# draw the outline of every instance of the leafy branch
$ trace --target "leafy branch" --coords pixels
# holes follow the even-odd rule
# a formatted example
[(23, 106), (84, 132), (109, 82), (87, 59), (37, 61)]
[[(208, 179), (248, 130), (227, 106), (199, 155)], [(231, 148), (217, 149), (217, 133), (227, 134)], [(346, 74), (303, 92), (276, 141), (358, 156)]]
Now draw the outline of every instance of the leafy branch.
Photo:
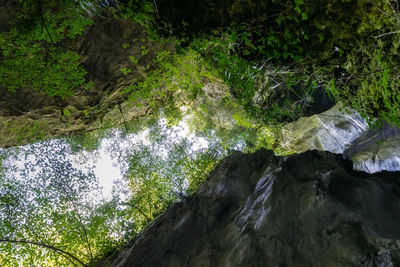
[(86, 245), (88, 249), (90, 257), (90, 261), (91, 260), (93, 259), (93, 255), (91, 249), (91, 248), (88, 237), (86, 228), (78, 211), (75, 203), (72, 199), (69, 193), (68, 193), (60, 182), (57, 182), (57, 183), (59, 187), (66, 195), (73, 208), (75, 211), (76, 216), (82, 229), (85, 239)]
[(135, 209), (146, 218), (146, 220), (150, 221), (151, 219), (140, 207), (132, 203), (128, 202), (123, 202), (119, 204), (127, 206), (134, 208)]
[(41, 242), (37, 242), (28, 240), (22, 240), (4, 239), (0, 239), (0, 242), (15, 243), (24, 244), (28, 244), (37, 246), (49, 249), (56, 252), (60, 254), (65, 258), (67, 259), (76, 266), (75, 262), (72, 260), (74, 260), (83, 266), (88, 266), (84, 263), (78, 258), (72, 254), (59, 248)]

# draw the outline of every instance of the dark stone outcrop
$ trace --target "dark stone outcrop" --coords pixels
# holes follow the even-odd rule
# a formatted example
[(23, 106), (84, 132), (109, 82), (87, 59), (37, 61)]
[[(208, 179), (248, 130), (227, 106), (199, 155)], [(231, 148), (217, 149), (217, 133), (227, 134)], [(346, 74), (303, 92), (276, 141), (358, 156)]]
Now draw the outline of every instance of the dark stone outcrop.
[(400, 266), (400, 173), (383, 172), (371, 175), (366, 173), (353, 171), (351, 162), (331, 153), (313, 151), (286, 157), (275, 157), (271, 151), (261, 150), (253, 154), (244, 154), (237, 152), (221, 162), (195, 195), (171, 207), (123, 250), (113, 262), (113, 266), (290, 266)]
[(15, 14), (19, 7), (20, 9), (20, 5), (19, 1), (15, 0), (0, 0), (0, 33), (10, 30), (12, 24), (15, 20)]
[(315, 90), (311, 93), (313, 101), (306, 108), (305, 112), (305, 116), (310, 116), (314, 114), (318, 114), (328, 110), (328, 109), (332, 108), (335, 104), (335, 102), (333, 98), (326, 90), (326, 89), (321, 86), (317, 86)]

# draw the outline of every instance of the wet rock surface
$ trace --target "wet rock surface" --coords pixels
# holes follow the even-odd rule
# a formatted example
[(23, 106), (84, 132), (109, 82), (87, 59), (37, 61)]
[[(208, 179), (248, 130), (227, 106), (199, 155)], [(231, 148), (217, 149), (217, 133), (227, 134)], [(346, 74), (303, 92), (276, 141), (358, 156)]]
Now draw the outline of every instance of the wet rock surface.
[(221, 162), (195, 195), (171, 207), (123, 250), (113, 262), (113, 266), (399, 266), (400, 259), (400, 172), (383, 172), (371, 175), (364, 172), (353, 171), (351, 162), (331, 153), (313, 151), (285, 157), (276, 157), (271, 151), (260, 150), (253, 154), (235, 153)]
[(296, 121), (284, 125), (279, 143), (280, 147), (285, 150), (300, 153), (311, 150), (327, 151), (338, 154), (343, 154), (343, 157), (351, 159), (355, 170), (364, 171), (370, 173), (374, 173), (382, 171), (400, 171), (400, 130), (390, 125), (386, 125), (378, 129), (371, 129), (364, 119), (354, 110), (342, 108), (340, 104), (322, 113), (307, 117), (303, 117)]
[(296, 121), (283, 126), (282, 135), (279, 142), (281, 147), (286, 150), (301, 153), (310, 150), (328, 151), (337, 154), (342, 153), (358, 138), (369, 129), (368, 125), (366, 122), (356, 111), (348, 109), (347, 113), (341, 105), (337, 105), (324, 112), (308, 117), (302, 117)]
[(383, 127), (384, 128), (371, 130), (365, 133), (355, 140), (351, 146), (344, 151), (344, 157), (351, 158), (354, 164), (354, 169), (374, 173), (382, 170), (393, 171), (400, 171), (400, 129), (387, 125)]

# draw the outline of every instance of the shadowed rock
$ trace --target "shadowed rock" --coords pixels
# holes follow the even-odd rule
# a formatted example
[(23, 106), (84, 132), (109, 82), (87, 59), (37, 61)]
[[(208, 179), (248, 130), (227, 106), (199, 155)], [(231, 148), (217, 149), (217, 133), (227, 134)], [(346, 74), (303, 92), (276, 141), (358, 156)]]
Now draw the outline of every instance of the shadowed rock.
[(400, 173), (383, 172), (373, 175), (353, 171), (351, 162), (331, 153), (313, 151), (286, 157), (275, 157), (271, 151), (261, 150), (253, 154), (236, 153), (221, 162), (196, 194), (186, 200), (171, 207), (130, 244), (113, 262), (113, 266), (398, 266), (400, 261)]

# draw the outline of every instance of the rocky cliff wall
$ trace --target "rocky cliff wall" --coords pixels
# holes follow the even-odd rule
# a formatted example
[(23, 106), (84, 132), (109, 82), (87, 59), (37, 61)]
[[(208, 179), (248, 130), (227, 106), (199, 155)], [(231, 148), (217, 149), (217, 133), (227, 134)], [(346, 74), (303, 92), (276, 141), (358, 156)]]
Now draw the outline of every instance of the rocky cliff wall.
[[(44, 92), (32, 90), (32, 88), (21, 88), (15, 93), (8, 92), (0, 82), (0, 148), (8, 147), (25, 144), (33, 141), (81, 132), (86, 132), (101, 128), (106, 124), (116, 127), (124, 123), (123, 115), (118, 112), (117, 116), (113, 113), (113, 121), (108, 121), (105, 117), (113, 109), (119, 110), (118, 105), (126, 117), (143, 117), (148, 113), (149, 107), (145, 106), (139, 107), (129, 107), (125, 104), (127, 97), (123, 92), (127, 87), (143, 79), (148, 71), (147, 67), (154, 67), (153, 59), (159, 50), (173, 50), (173, 44), (163, 44), (150, 41), (144, 27), (124, 19), (109, 19), (95, 18), (95, 23), (86, 29), (83, 34), (73, 39), (67, 39), (59, 45), (76, 53), (81, 57), (81, 64), (87, 72), (86, 79), (94, 84), (86, 90), (80, 88), (74, 91), (74, 95), (66, 99), (58, 97), (50, 97)], [(10, 13), (11, 8), (9, 3), (5, 5), (3, 0), (0, 4), (0, 15), (4, 13)], [(131, 69), (130, 73), (125, 74), (120, 70), (125, 67)], [(148, 54), (141, 54), (142, 47), (148, 48)], [(7, 26), (0, 18), (0, 30)], [(130, 61), (130, 55), (137, 59), (137, 65)]]
[(288, 266), (399, 266), (400, 260), (400, 172), (383, 172), (371, 175), (366, 173), (353, 171), (351, 162), (328, 152), (310, 151), (302, 154), (283, 157), (276, 157), (271, 151), (260, 150), (254, 154), (243, 154), (238, 152), (221, 162), (202, 186), (197, 194), (171, 207), (123, 250), (114, 261), (112, 266)]

